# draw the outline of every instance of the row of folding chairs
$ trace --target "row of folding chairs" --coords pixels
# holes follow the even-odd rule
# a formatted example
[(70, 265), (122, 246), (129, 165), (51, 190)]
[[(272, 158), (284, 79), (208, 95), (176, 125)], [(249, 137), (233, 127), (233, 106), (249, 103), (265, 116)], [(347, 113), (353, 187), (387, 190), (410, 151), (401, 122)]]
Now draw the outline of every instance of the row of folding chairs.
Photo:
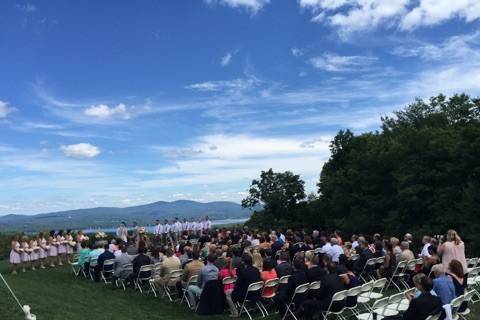
[(406, 290), (410, 288), (410, 287), (407, 281), (407, 277), (409, 276), (409, 271), (413, 273), (417, 270), (421, 270), (423, 266), (424, 262), (422, 258), (407, 260), (400, 261), (397, 265), (393, 273), (387, 286), (388, 289), (392, 285), (400, 292), (405, 289)]
[(467, 258), (466, 260), (468, 272), (469, 270), (469, 273), (472, 269), (476, 267), (480, 267), (480, 258), (478, 257), (474, 257), (472, 258)]

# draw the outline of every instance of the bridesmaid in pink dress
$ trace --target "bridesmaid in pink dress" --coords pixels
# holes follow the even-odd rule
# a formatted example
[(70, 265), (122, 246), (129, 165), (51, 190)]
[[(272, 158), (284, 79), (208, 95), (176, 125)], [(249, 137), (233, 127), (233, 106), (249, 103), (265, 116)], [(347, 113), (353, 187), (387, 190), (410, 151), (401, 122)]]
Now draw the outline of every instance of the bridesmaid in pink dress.
[(51, 231), (50, 234), (48, 241), (49, 246), (49, 250), (48, 254), (50, 259), (50, 267), (55, 267), (55, 262), (57, 258), (58, 252), (57, 246), (58, 248), (58, 246), (54, 231)]
[(47, 241), (45, 238), (43, 232), (39, 233), (37, 240), (39, 245), (39, 255), (40, 267), (41, 269), (45, 269), (45, 261), (48, 255)]
[(38, 243), (35, 238), (32, 238), (29, 243), (30, 251), (31, 249), (30, 256), (31, 268), (33, 272), (35, 270), (36, 262), (38, 259), (38, 249), (39, 251)]
[(71, 263), (74, 251), (74, 248), (76, 244), (73, 240), (73, 237), (71, 233), (71, 230), (67, 230), (67, 232), (65, 238), (66, 244), (66, 248), (67, 262)]
[(21, 248), (22, 250), (21, 254), (22, 266), (22, 272), (25, 272), (27, 264), (30, 262), (30, 250), (28, 241), (28, 237), (24, 236), (22, 238)]
[(60, 230), (57, 235), (58, 251), (58, 265), (61, 266), (63, 265), (63, 261), (65, 261), (66, 255), (66, 243), (65, 238), (63, 234), (63, 230)]
[(11, 242), (10, 261), (12, 268), (12, 274), (17, 274), (17, 265), (21, 263), (21, 253), (20, 249), (21, 247), (19, 241), (19, 236), (15, 235)]

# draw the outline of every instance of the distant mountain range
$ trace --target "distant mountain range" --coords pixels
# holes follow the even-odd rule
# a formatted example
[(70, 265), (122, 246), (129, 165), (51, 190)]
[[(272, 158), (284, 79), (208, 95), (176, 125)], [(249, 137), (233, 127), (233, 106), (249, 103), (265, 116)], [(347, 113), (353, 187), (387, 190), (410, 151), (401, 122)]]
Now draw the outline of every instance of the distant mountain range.
[(0, 231), (32, 231), (58, 229), (75, 229), (97, 227), (110, 227), (119, 225), (120, 221), (124, 221), (130, 225), (134, 220), (141, 225), (153, 224), (155, 219), (172, 219), (176, 216), (182, 219), (185, 217), (186, 219), (202, 217), (208, 215), (211, 220), (246, 218), (250, 217), (252, 211), (242, 208), (240, 204), (232, 202), (223, 201), (204, 203), (186, 200), (179, 200), (171, 202), (160, 201), (148, 204), (123, 208), (111, 207), (101, 207), (86, 209), (71, 210), (65, 211), (32, 215), (25, 215), (11, 214), (0, 217)]

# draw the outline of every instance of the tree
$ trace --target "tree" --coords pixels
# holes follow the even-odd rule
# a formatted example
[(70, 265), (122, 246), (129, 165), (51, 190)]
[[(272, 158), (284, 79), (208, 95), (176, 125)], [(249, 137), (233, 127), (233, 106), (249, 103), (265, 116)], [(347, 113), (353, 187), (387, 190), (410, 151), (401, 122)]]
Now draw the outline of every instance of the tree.
[(272, 220), (271, 223), (282, 221), (290, 221), (299, 202), (305, 198), (304, 181), (301, 180), (299, 175), (296, 175), (289, 171), (283, 172), (274, 172), (271, 168), (267, 171), (262, 171), (259, 180), (253, 180), (250, 187), (248, 196), (242, 200), (242, 206), (246, 208), (253, 208), (260, 205), (264, 208), (261, 214)]

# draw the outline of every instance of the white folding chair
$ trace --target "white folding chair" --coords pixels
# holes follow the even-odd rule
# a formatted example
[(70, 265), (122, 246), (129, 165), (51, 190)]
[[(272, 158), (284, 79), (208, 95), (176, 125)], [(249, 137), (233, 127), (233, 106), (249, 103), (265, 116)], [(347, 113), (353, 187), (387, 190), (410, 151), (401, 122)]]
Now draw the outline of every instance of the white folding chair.
[(83, 268), (84, 267), (79, 264), (79, 255), (77, 254), (75, 254), (73, 258), (72, 262), (69, 262), (71, 266), (73, 274), (77, 277), (79, 276), (81, 271)]
[(94, 280), (94, 270), (95, 268), (98, 264), (98, 259), (96, 258), (92, 258), (94, 259), (90, 259), (89, 270), (88, 269), (89, 275), (92, 281)]
[(235, 284), (237, 279), (237, 277), (233, 276), (229, 276), (222, 279), (222, 283), (225, 287), (225, 285)]
[(109, 260), (105, 260), (101, 271), (101, 278), (107, 285), (107, 280), (109, 276), (111, 277), (113, 273), (114, 269), (115, 260), (113, 259), (107, 259)]
[(284, 275), (286, 276), (282, 276), (279, 280), (279, 284), (281, 284), (279, 285), (286, 284), (288, 283), (288, 279), (292, 276), (290, 275)]
[(335, 302), (340, 302), (344, 301), (347, 297), (348, 290), (344, 290), (342, 291), (336, 292), (332, 297), (332, 299), (328, 308), (325, 312), (322, 312), (323, 318), (325, 320), (327, 319), (329, 315), (333, 314), (337, 316), (336, 317), (341, 319), (345, 319), (342, 314), (345, 308), (344, 304), (341, 309), (333, 312), (332, 307), (333, 307)]
[(149, 291), (153, 290), (155, 297), (156, 293), (152, 287), (151, 283), (153, 271), (153, 265), (149, 264), (151, 265), (145, 265), (140, 267), (137, 277), (134, 281), (134, 285), (136, 289), (138, 289), (143, 295), (143, 289), (142, 289), (145, 283), (148, 283), (149, 287)]
[(296, 320), (298, 320), (294, 312), (295, 304), (295, 299), (296, 299), (298, 295), (302, 295), (307, 293), (309, 289), (310, 284), (309, 283), (305, 283), (296, 287), (293, 295), (291, 300), (287, 303), (286, 308), (287, 306), (286, 311), (282, 319), (283, 320), (288, 316), (286, 315), (290, 315)]
[(255, 308), (249, 310), (248, 307), (248, 303), (251, 302), (255, 302), (255, 306), (261, 311), (262, 315), (262, 317), (265, 317), (264, 311), (262, 309), (259, 304), (259, 301), (262, 290), (264, 285), (264, 281), (261, 281), (250, 284), (248, 287), (244, 298), (241, 304), (239, 302), (238, 305), (240, 305), (239, 312), (239, 317), (244, 312), (246, 313), (250, 320), (252, 320), (252, 315), (251, 317), (250, 311), (253, 311)]
[(437, 313), (439, 314), (429, 316), (426, 320), (439, 320), (441, 316), (442, 313)]
[(360, 320), (373, 320), (374, 318), (374, 313), (376, 313), (378, 318), (376, 319), (382, 319), (384, 316), (385, 311), (389, 302), (389, 298), (387, 297), (375, 301), (370, 311), (366, 313), (359, 314), (355, 317)]
[(400, 312), (399, 308), (405, 296), (404, 293), (398, 293), (389, 297), (388, 306), (387, 304), (386, 311), (386, 315), (389, 316), (394, 316), (399, 314)]
[(172, 291), (171, 288), (175, 288), (176, 290), (176, 283), (180, 281), (184, 274), (184, 270), (180, 269), (176, 270), (174, 270), (170, 271), (162, 282), (163, 282), (163, 297), (167, 296), (171, 302), (172, 300), (173, 302), (172, 295), (173, 295), (175, 291)]
[(154, 266), (153, 270), (153, 274), (152, 278), (155, 279), (161, 278), (160, 277), (162, 269), (163, 266), (161, 262), (158, 262), (153, 265)]
[[(362, 286), (359, 286), (348, 289), (347, 294), (346, 301), (345, 310), (350, 310), (354, 315), (358, 314), (356, 309), (359, 305), (358, 298), (362, 291)], [(349, 298), (355, 298), (351, 300), (353, 300), (353, 304), (351, 305), (348, 304)]]
[(370, 296), (371, 292), (373, 288), (374, 281), (371, 281), (361, 285), (361, 292), (358, 296), (357, 299), (357, 304), (360, 306), (365, 306), (366, 310), (370, 310), (369, 303), (372, 300)]
[(263, 302), (269, 301), (273, 301), (273, 300), (276, 295), (277, 290), (279, 285), (279, 280), (278, 278), (274, 278), (266, 281), (265, 282), (262, 290), (261, 299), (259, 300), (260, 306), (263, 310), (266, 317), (267, 316), (269, 315), (268, 311)]
[(408, 297), (413, 295), (416, 289), (414, 286), (413, 288), (411, 288), (402, 292), (403, 296), (402, 300), (400, 301), (398, 306), (397, 309), (401, 312), (403, 312), (407, 310), (409, 306), (410, 301)]
[(407, 262), (408, 261), (404, 260), (398, 263), (387, 285), (388, 289), (392, 284), (396, 287), (399, 292), (403, 291), (400, 287), (395, 281), (398, 280), (403, 286), (403, 284), (400, 279), (403, 279), (405, 276), (405, 272), (404, 274), (405, 269), (407, 266)]
[[(133, 264), (131, 263), (127, 263), (122, 266), (123, 268), (124, 273), (130, 275), (133, 271)], [(122, 286), (124, 291), (126, 290), (125, 282), (125, 278), (121, 278), (121, 276), (117, 281), (117, 287), (119, 281)]]
[(452, 313), (452, 318), (456, 320), (457, 319), (459, 318), (459, 315), (457, 314), (458, 310), (462, 304), (464, 300), (464, 295), (461, 295), (452, 300), (450, 304), (451, 305)]
[(461, 318), (466, 320), (467, 318), (467, 314), (468, 316), (471, 312), (470, 308), (468, 308), (468, 303), (472, 302), (472, 298), (474, 297), (476, 291), (472, 290), (467, 292), (463, 295), (464, 298), (462, 303), (467, 303), (467, 308), (463, 311), (457, 311), (457, 313)]
[(188, 298), (188, 294), (187, 290), (190, 285), (194, 285), (196, 284), (198, 279), (198, 275), (195, 275), (191, 277), (190, 278), (182, 289), (183, 294), (180, 303), (184, 303), (182, 302), (185, 301), (190, 309), (192, 307)]
[(350, 259), (351, 261), (355, 261), (359, 259), (360, 255), (358, 254), (355, 254), (351, 255)]
[(361, 273), (360, 272), (360, 277), (365, 283), (369, 281), (370, 280), (374, 280), (376, 279), (369, 274), (375, 269), (377, 258), (370, 258), (372, 259), (368, 259), (365, 264)]
[(380, 278), (382, 279), (375, 280), (373, 286), (370, 296), (371, 299), (379, 299), (383, 297), (383, 291), (387, 283), (387, 279), (385, 278)]

